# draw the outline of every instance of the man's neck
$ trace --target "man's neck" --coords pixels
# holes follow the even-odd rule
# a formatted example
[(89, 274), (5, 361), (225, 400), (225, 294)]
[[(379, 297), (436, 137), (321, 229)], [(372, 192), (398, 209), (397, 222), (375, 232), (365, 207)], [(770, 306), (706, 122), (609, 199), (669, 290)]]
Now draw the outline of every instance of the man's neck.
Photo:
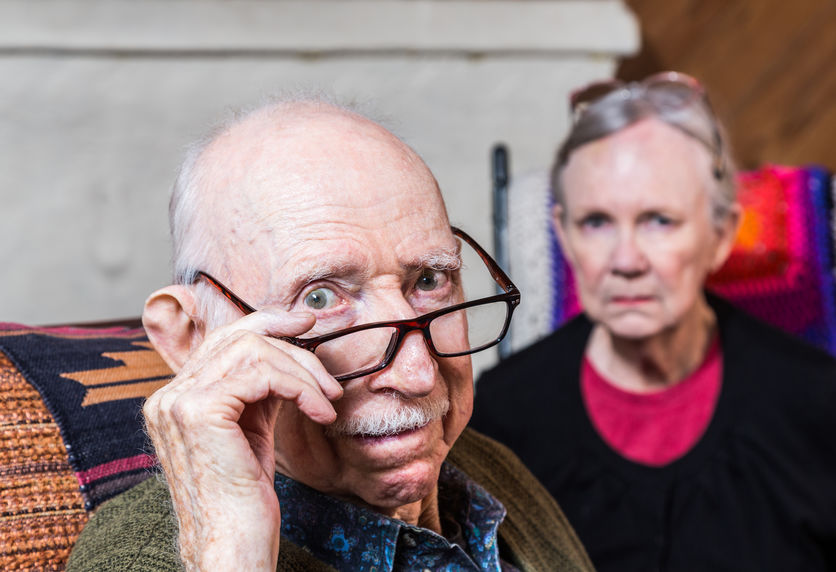
[(414, 526), (425, 528), (442, 535), (442, 530), (438, 502), (438, 486), (436, 485), (426, 497), (415, 502), (397, 507), (382, 507), (370, 505), (355, 497), (335, 496), (342, 500), (373, 511), (394, 519), (400, 520)]
[(436, 485), (428, 496), (416, 502), (401, 506), (393, 510), (388, 510), (384, 511), (377, 507), (368, 507), (378, 512), (381, 512), (387, 516), (400, 520), (412, 525), (426, 528), (441, 535), (442, 531), (438, 503), (438, 489)]

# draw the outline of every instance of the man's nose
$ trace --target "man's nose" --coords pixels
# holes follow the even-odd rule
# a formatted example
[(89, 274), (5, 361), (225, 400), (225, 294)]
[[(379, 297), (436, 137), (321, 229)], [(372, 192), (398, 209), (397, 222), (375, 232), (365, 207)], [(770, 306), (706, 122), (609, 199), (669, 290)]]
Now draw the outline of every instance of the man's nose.
[(435, 387), (437, 375), (437, 363), (431, 354), (421, 331), (412, 331), (405, 336), (390, 366), (378, 373), (370, 377), (369, 389), (373, 391), (395, 391), (407, 398), (419, 398), (429, 395)]
[(648, 261), (646, 256), (635, 232), (631, 230), (622, 230), (618, 235), (611, 254), (611, 266), (612, 272), (626, 278), (637, 277), (644, 273), (648, 268)]

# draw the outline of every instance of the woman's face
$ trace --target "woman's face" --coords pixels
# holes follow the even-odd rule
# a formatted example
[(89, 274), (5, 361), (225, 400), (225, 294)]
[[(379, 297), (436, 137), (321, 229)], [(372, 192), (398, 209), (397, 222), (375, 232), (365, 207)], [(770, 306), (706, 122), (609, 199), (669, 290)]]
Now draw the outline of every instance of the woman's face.
[(682, 322), (702, 301), (702, 287), (708, 273), (720, 266), (727, 256), (733, 243), (737, 220), (737, 210), (721, 231), (712, 223), (709, 191), (711, 167), (709, 154), (699, 143), (661, 121), (649, 118), (613, 135), (582, 146), (572, 154), (563, 174), (564, 207), (555, 206), (554, 221), (564, 251), (573, 267), (581, 303), (590, 317), (618, 337), (637, 339), (653, 336)]

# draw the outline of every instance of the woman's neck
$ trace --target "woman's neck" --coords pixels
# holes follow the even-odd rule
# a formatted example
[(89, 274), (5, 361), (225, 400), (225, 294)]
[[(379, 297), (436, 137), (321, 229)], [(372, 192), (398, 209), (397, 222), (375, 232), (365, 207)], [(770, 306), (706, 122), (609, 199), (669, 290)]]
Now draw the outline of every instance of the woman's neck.
[(716, 315), (702, 297), (692, 310), (676, 325), (648, 338), (636, 339), (623, 338), (615, 336), (600, 324), (595, 326), (586, 349), (586, 356), (603, 376), (619, 388), (636, 393), (651, 393), (672, 387), (693, 373), (704, 360), (716, 331)]

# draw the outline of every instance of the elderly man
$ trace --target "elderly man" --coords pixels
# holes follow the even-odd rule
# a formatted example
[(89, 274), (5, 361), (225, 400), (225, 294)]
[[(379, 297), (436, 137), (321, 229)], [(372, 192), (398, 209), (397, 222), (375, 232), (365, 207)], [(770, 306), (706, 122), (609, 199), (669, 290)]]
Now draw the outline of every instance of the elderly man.
[[(503, 334), (519, 294), (487, 255), (463, 233), (451, 230), (437, 185), (428, 168), (412, 150), (380, 126), (352, 112), (316, 100), (276, 103), (247, 114), (197, 147), (184, 164), (173, 195), (171, 215), (176, 284), (157, 291), (147, 300), (143, 320), (151, 342), (178, 375), (147, 401), (143, 413), (167, 482), (151, 479), (103, 507), (83, 533), (70, 562), (70, 569), (120, 569), (271, 570), (278, 569), (409, 570), (529, 569), (591, 570), (591, 564), (556, 504), (514, 456), (494, 442), (465, 429), (472, 409), (473, 381), (469, 354), (494, 344)], [(476, 249), (506, 293), (465, 306), (459, 272), (463, 242)]]

